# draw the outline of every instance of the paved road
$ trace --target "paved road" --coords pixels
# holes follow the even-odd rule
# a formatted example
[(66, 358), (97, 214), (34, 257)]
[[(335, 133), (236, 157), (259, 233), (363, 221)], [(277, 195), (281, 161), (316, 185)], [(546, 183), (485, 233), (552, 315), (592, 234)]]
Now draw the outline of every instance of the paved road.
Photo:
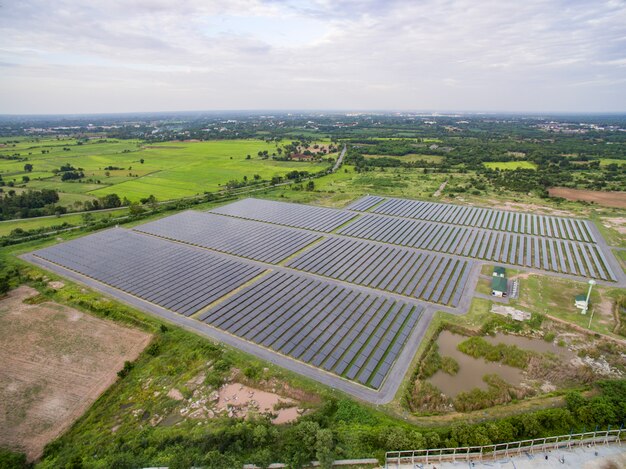
[(345, 154), (347, 150), (347, 146), (344, 143), (344, 146), (341, 152), (332, 169), (332, 172), (336, 172), (340, 167), (342, 165)]

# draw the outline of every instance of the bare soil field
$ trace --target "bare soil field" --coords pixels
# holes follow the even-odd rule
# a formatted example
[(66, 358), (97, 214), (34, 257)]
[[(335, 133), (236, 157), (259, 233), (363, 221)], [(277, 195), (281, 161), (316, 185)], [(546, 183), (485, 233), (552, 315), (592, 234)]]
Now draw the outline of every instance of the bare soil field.
[(487, 199), (493, 206), (493, 208), (506, 210), (527, 212), (531, 212), (537, 214), (541, 214), (555, 216), (575, 216), (575, 214), (566, 210), (556, 209), (531, 203), (525, 203), (505, 201), (501, 201), (494, 199)]
[(27, 304), (23, 301), (36, 295), (37, 291), (27, 286), (23, 286), (10, 292), (0, 303), (0, 445), (25, 452), (30, 460), (40, 457), (45, 444), (62, 434), (117, 378), (117, 374), (126, 360), (133, 361), (150, 341), (151, 336), (144, 332), (127, 328), (93, 317), (71, 308), (55, 303)]
[(599, 205), (618, 208), (626, 208), (626, 192), (613, 192), (595, 191), (556, 187), (548, 189), (551, 197), (561, 197), (570, 200), (577, 200), (597, 203)]

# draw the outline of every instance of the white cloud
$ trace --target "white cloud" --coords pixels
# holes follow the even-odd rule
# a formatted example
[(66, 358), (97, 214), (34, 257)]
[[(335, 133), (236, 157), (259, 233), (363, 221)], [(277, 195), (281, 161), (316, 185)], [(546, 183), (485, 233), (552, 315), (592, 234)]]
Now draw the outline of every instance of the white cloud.
[(536, 111), (626, 111), (625, 75), (626, 1), (532, 0), (521, 2), (468, 0), (378, 1), (181, 0), (177, 2), (145, 0), (97, 2), (26, 0), (0, 6), (0, 113), (59, 112), (97, 112), (211, 109), (321, 109), (410, 109)]

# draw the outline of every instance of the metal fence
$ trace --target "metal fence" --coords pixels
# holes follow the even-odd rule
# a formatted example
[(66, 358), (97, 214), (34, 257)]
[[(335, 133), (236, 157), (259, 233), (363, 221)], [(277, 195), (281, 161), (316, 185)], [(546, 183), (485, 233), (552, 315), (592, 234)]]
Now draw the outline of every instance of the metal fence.
[(593, 446), (600, 444), (605, 445), (611, 443), (621, 443), (621, 439), (626, 435), (626, 430), (617, 429), (613, 430), (598, 431), (564, 435), (488, 445), (480, 446), (412, 450), (386, 452), (385, 469), (399, 468), (404, 465), (414, 465), (448, 461), (463, 461), (492, 459), (544, 452), (547, 451), (586, 445)]

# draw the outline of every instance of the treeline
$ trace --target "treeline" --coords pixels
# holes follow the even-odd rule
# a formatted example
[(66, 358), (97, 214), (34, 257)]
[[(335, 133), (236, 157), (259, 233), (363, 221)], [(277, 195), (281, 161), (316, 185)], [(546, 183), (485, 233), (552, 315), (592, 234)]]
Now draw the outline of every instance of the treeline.
[(286, 462), (289, 468), (299, 469), (313, 460), (321, 460), (321, 468), (330, 468), (332, 459), (374, 457), (382, 461), (386, 451), (448, 447), (476, 446), (592, 430), (596, 428), (606, 429), (608, 425), (619, 427), (626, 418), (626, 380), (597, 382), (596, 396), (588, 398), (575, 391), (566, 394), (566, 407), (529, 412), (495, 421), (471, 425), (465, 422), (457, 422), (446, 428), (421, 428), (385, 417), (347, 399), (327, 398), (320, 409), (301, 418), (296, 425), (274, 427), (268, 418), (236, 419), (217, 419), (192, 431), (187, 428), (169, 428), (167, 432), (148, 428), (141, 431), (128, 431), (116, 438), (116, 444), (101, 444), (96, 455), (91, 452), (84, 454), (81, 447), (59, 440), (46, 446), (41, 467), (86, 467), (95, 462), (101, 467), (131, 468), (152, 465), (166, 465), (172, 468), (202, 467), (209, 469), (237, 468), (245, 464), (253, 463), (263, 468), (274, 462)]
[[(19, 193), (12, 189), (5, 192), (0, 192), (0, 220), (6, 220), (65, 214), (69, 211), (66, 206), (57, 205), (60, 199), (57, 191), (52, 189), (30, 190)], [(130, 205), (130, 201), (126, 198), (122, 199), (116, 194), (109, 194), (99, 198), (85, 201), (82, 206), (85, 211), (90, 211), (104, 209), (116, 208)]]
[(40, 190), (29, 190), (18, 194), (13, 189), (5, 193), (0, 193), (0, 219), (5, 220), (17, 218), (26, 218), (63, 213), (63, 208), (55, 205), (59, 200), (57, 191), (49, 189), (44, 189)]

